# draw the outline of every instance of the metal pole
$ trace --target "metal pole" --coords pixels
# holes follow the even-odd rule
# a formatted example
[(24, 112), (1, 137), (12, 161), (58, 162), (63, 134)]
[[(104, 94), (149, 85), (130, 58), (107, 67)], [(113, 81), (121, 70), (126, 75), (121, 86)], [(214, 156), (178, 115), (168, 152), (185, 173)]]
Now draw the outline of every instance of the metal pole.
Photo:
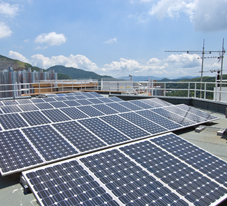
[(221, 71), (220, 86), (219, 101), (221, 101), (221, 94), (222, 84), (222, 80), (223, 66), (223, 60), (225, 51), (224, 48), (224, 37), (223, 40), (222, 47), (221, 62)]
[(200, 86), (200, 98), (202, 98), (202, 88), (203, 74), (203, 70), (204, 56), (204, 50), (205, 40), (203, 40), (203, 45), (202, 58), (201, 72), (201, 79), (200, 83), (201, 81)]

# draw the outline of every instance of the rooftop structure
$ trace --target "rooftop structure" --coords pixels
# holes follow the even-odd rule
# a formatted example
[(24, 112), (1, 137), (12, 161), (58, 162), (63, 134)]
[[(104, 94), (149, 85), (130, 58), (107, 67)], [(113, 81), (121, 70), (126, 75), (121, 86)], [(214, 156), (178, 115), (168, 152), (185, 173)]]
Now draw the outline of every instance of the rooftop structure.
[[(158, 99), (148, 100), (121, 101), (119, 98), (104, 98), (99, 95), (93, 96), (97, 93), (77, 93), (77, 95), (72, 94), (64, 95), (48, 95), (48, 98), (42, 99), (31, 99), (14, 101), (14, 105), (9, 106), (7, 101), (3, 101), (1, 107), (2, 112), (1, 117), (9, 116), (12, 112), (18, 114), (27, 125), (13, 125), (1, 121), (0, 129), (3, 134), (15, 132), (19, 128), (22, 133), (39, 154), (42, 160), (46, 160), (47, 166), (38, 165), (34, 170), (24, 167), (23, 178), (24, 176), (36, 197), (31, 194), (24, 195), (23, 190), (19, 182), (20, 175), (17, 173), (0, 178), (0, 194), (4, 197), (1, 201), (6, 205), (18, 205), (18, 199), (22, 205), (37, 205), (37, 200), (44, 205), (48, 205), (43, 195), (39, 196), (41, 190), (37, 188), (30, 175), (35, 174), (54, 167), (59, 167), (58, 171), (61, 171), (62, 166), (78, 164), (84, 168), (81, 172), (87, 173), (99, 183), (106, 192), (104, 196), (114, 205), (118, 203), (121, 204), (128, 201), (128, 199), (121, 198), (106, 185), (105, 180), (93, 173), (94, 170), (86, 163), (87, 159), (92, 160), (92, 156), (96, 158), (117, 153), (121, 154), (120, 158), (126, 158), (125, 161), (142, 169), (144, 174), (158, 183), (164, 183), (163, 191), (168, 194), (177, 201), (180, 205), (189, 204), (193, 200), (177, 190), (159, 176), (144, 165), (139, 162), (139, 159), (132, 156), (132, 152), (126, 152), (130, 149), (134, 149), (134, 145), (142, 146), (145, 142), (153, 145), (156, 152), (156, 145), (161, 151), (156, 158), (166, 157), (175, 154), (173, 160), (185, 165), (184, 167), (191, 169), (198, 175), (198, 178), (204, 178), (204, 171), (201, 169), (195, 169), (197, 165), (190, 163), (183, 159), (165, 146), (173, 141), (178, 140), (181, 146), (181, 141), (186, 140), (194, 144), (189, 147), (200, 146), (195, 148), (201, 154), (206, 154), (213, 158), (218, 157), (217, 161), (225, 165), (221, 160), (227, 161), (226, 146), (226, 135), (224, 131), (227, 121), (224, 114), (216, 113), (209, 111), (202, 112), (186, 105), (173, 105), (167, 102)], [(53, 132), (57, 132), (55, 136), (59, 142), (54, 144), (61, 144), (60, 138), (64, 138), (71, 146), (80, 152), (73, 155), (78, 158), (71, 159), (69, 154), (64, 162), (57, 158), (56, 161), (61, 161), (49, 166), (48, 158), (52, 151), (47, 149), (43, 154), (43, 148), (39, 149), (38, 145), (32, 137), (41, 133), (33, 132), (35, 128), (44, 128), (39, 132), (46, 133), (48, 127), (54, 129)], [(213, 204), (218, 204), (225, 200), (227, 195), (221, 188), (226, 189), (226, 170), (223, 169), (224, 181), (220, 183), (221, 178), (217, 179), (208, 175), (208, 180), (219, 185), (217, 191), (223, 194), (215, 200), (217, 201), (206, 199), (194, 203), (200, 205), (206, 201)], [(82, 134), (86, 131), (93, 143), (88, 145), (89, 139), (85, 145), (74, 141), (67, 135), (75, 133), (74, 129)], [(34, 122), (31, 117), (31, 111), (34, 115), (40, 112), (44, 117), (40, 122), (40, 117)], [(207, 127), (199, 133), (195, 132), (195, 127), (201, 124)], [(97, 145), (97, 138), (102, 141), (102, 145)], [(9, 198), (9, 194), (13, 194), (16, 198)], [(52, 115), (54, 111), (58, 111), (58, 115)], [(57, 119), (66, 115), (67, 119)], [(1, 169), (2, 174), (7, 174), (7, 172)], [(10, 171), (22, 171), (17, 168)], [(204, 153), (203, 148), (211, 154)], [(164, 139), (164, 144), (158, 141)], [(47, 105), (52, 107), (52, 109), (46, 108)], [(59, 116), (61, 110), (64, 115)], [(142, 150), (139, 149), (137, 157)], [(167, 198), (164, 202), (171, 200)], [(142, 202), (146, 200), (142, 200), (135, 203)], [(40, 139), (39, 135), (35, 138)], [(174, 170), (178, 172), (179, 168)], [(109, 135), (116, 134), (112, 137)], [(147, 160), (152, 159), (150, 156)], [(42, 121), (46, 118), (46, 122)], [(43, 142), (43, 146), (47, 143)], [(150, 154), (147, 150), (146, 154)], [(81, 181), (80, 177), (77, 181)], [(96, 199), (96, 203), (100, 200)], [(179, 111), (183, 112), (181, 115)], [(168, 133), (171, 131), (175, 133)], [(85, 154), (87, 150), (89, 153)], [(180, 199), (175, 196), (176, 194)]]

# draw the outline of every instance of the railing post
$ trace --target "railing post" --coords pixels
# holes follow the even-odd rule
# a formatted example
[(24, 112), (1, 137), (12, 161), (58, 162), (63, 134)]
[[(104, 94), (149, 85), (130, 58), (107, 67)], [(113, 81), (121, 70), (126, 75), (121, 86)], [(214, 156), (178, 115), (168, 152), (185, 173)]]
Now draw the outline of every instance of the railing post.
[(206, 83), (205, 81), (204, 90), (204, 99), (206, 99)]
[(194, 95), (195, 99), (196, 97), (196, 90), (197, 90), (196, 86), (196, 82), (195, 82)]
[(190, 96), (190, 81), (188, 84), (188, 99)]
[(164, 96), (166, 96), (166, 81), (164, 84)]

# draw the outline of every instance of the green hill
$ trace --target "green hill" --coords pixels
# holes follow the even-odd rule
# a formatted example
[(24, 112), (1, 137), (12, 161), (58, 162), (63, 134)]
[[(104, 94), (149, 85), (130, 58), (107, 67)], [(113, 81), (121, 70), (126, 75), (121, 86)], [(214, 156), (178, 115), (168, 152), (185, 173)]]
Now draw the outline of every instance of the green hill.
[(54, 69), (55, 72), (66, 75), (73, 79), (96, 79), (101, 80), (103, 78), (114, 79), (113, 77), (104, 75), (99, 75), (94, 72), (88, 71), (87, 71), (80, 69), (72, 67), (67, 67), (59, 65), (58, 65), (48, 68), (49, 69), (47, 70)]

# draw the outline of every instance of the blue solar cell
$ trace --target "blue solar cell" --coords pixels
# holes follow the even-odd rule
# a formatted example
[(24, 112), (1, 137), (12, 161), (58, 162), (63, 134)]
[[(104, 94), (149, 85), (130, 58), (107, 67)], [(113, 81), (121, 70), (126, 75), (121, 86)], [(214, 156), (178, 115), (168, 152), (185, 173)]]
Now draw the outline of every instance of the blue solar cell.
[[(203, 204), (203, 201), (210, 197), (212, 194), (215, 198), (210, 203), (214, 202), (225, 194), (225, 189), (195, 170), (168, 153), (162, 149), (152, 144), (148, 141), (144, 141), (139, 143), (129, 145), (120, 149), (123, 151), (133, 159), (147, 169), (157, 177), (167, 184), (173, 189), (186, 198), (186, 199), (194, 204)], [(205, 191), (206, 185), (212, 188), (208, 194), (206, 189)], [(150, 140), (153, 141), (153, 139)]]
[(102, 103), (100, 104), (104, 103), (97, 98), (93, 98), (91, 99), (87, 99), (93, 104), (99, 104)]
[(131, 111), (131, 110), (123, 106), (118, 103), (110, 103), (106, 105), (118, 111), (119, 112), (127, 112)]
[(125, 107), (126, 107), (131, 110), (142, 110), (143, 108), (139, 106), (137, 106), (133, 104), (130, 102), (119, 102), (119, 104)]
[(176, 113), (171, 113), (173, 112), (168, 111), (168, 107), (164, 108), (166, 109), (162, 108), (152, 109), (151, 111), (163, 116), (175, 122), (177, 122), (177, 123), (182, 125), (183, 126), (188, 126), (196, 124), (196, 122), (191, 121), (188, 119), (182, 116), (180, 116)]
[(98, 99), (105, 103), (109, 103), (114, 102), (109, 98), (102, 97), (101, 99), (101, 97)]
[(69, 156), (74, 155), (78, 152), (62, 137), (49, 125), (45, 125), (47, 126), (43, 126), (28, 128), (26, 128), (22, 130), (33, 144), (37, 148), (40, 153), (45, 159), (47, 161), (54, 160), (60, 158)]
[(151, 98), (147, 99), (145, 99), (139, 100), (146, 104), (148, 104), (156, 108), (161, 107), (163, 107), (163, 105), (162, 105)]
[[(76, 96), (72, 95), (73, 96), (66, 96), (65, 98), (68, 100), (76, 100), (77, 99)], [(64, 102), (65, 102), (65, 101), (64, 100)]]
[(116, 115), (111, 115), (113, 116), (105, 116), (100, 118), (109, 124), (116, 128), (120, 131), (125, 134), (129, 137), (133, 139), (141, 137), (144, 137), (149, 135), (151, 134), (141, 129), (135, 125), (122, 118), (121, 117)]
[(98, 118), (93, 118), (89, 119), (80, 120), (78, 121), (82, 124), (96, 135), (104, 141), (109, 145), (115, 144), (129, 140), (129, 138), (104, 122)]
[(18, 108), (19, 106), (21, 110), (26, 111), (32, 111), (39, 110), (39, 108), (38, 108), (33, 104), (24, 104), (22, 105), (18, 105)]
[(167, 129), (141, 116), (135, 113), (132, 112), (128, 113), (120, 114), (120, 116), (135, 124), (149, 132), (149, 133), (154, 134), (162, 133), (167, 131)]
[(91, 106), (78, 106), (80, 107), (76, 107), (91, 117), (104, 115), (104, 113), (103, 113)]
[(87, 97), (83, 95), (76, 95), (77, 100), (87, 99)]
[(93, 103), (91, 102), (86, 99), (79, 99), (76, 101), (82, 105), (91, 105)]
[(27, 122), (32, 126), (37, 125), (52, 123), (39, 111), (33, 111), (31, 112), (27, 112), (21, 113), (22, 116), (26, 121)]
[(59, 109), (71, 118), (74, 119), (80, 119), (88, 117), (88, 115), (87, 115), (78, 109), (74, 107), (69, 107), (71, 108), (65, 108)]
[(153, 204), (155, 205), (159, 200), (162, 205), (166, 205), (166, 198), (164, 201), (163, 197), (171, 195), (172, 199), (171, 202), (169, 197), (168, 201), (172, 203), (179, 200), (178, 196), (173, 194), (170, 190), (157, 181), (145, 171), (140, 167), (138, 166), (128, 158), (117, 150), (113, 148), (113, 150), (105, 152), (95, 155), (90, 155), (89, 157), (80, 159), (102, 182), (106, 187), (112, 191), (114, 195), (118, 197), (122, 204), (130, 205), (134, 205), (141, 204), (139, 205)]
[(20, 104), (31, 104), (32, 103), (30, 99), (17, 99), (17, 102)]
[(63, 102), (50, 102), (51, 105), (56, 108), (68, 107), (68, 105)]
[(94, 98), (94, 94), (93, 96), (90, 92), (83, 92), (82, 94), (88, 98)]
[(129, 102), (133, 104), (134, 104), (144, 109), (149, 109), (154, 107), (150, 105), (142, 102), (141, 100), (133, 100)]
[(48, 98), (44, 98), (42, 99), (46, 102), (52, 102), (56, 101), (53, 97), (49, 97)]
[(22, 119), (18, 113), (13, 113), (15, 114), (4, 114), (0, 115), (0, 122), (3, 127), (5, 130), (10, 129), (19, 128), (28, 126), (26, 122)]
[(108, 106), (109, 105), (104, 104), (100, 104), (98, 105), (92, 105), (93, 107), (105, 114), (115, 114), (119, 112), (115, 110)]
[(118, 102), (125, 101), (117, 97), (110, 97), (108, 98), (115, 102)]
[(99, 183), (80, 166), (77, 161), (69, 161), (71, 162), (66, 162), (59, 165), (49, 166), (39, 170), (30, 172), (23, 174), (28, 181), (31, 187), (36, 189), (39, 202), (42, 205), (56, 205), (54, 204), (63, 205), (88, 205), (86, 206), (95, 205), (110, 205), (114, 206), (118, 205), (108, 193), (101, 187)]
[(63, 96), (58, 96), (53, 98), (58, 101), (63, 101), (68, 100)]
[(100, 148), (106, 146), (106, 144), (99, 139), (81, 125), (74, 121), (75, 122), (69, 122), (54, 124), (52, 125), (63, 135), (75, 146), (82, 152), (86, 151), (93, 150), (96, 148)]
[(5, 173), (20, 170), (27, 167), (31, 166), (36, 165), (43, 162), (41, 159), (19, 130), (12, 130), (10, 131), (0, 132), (0, 162), (1, 174), (4, 175)]
[(104, 97), (102, 95), (96, 92), (91, 92), (89, 93), (96, 97), (101, 98), (99, 97)]
[(35, 103), (35, 106), (39, 108), (40, 110), (51, 109), (53, 108), (52, 104), (51, 106), (50, 103), (45, 102), (43, 103)]
[(77, 106), (81, 105), (81, 104), (74, 100), (67, 100), (69, 101), (65, 101), (63, 102), (69, 106)]
[(17, 105), (19, 103), (17, 101), (13, 100), (6, 100), (1, 102), (5, 105)]
[(173, 134), (169, 134), (159, 138), (155, 138), (151, 141), (164, 148), (166, 150), (197, 169), (213, 179), (214, 179), (221, 184), (224, 184), (227, 188), (227, 163), (220, 159), (212, 155), (192, 144)]
[(22, 110), (16, 105), (13, 105), (9, 106), (2, 106), (1, 108), (4, 113), (12, 113), (21, 112)]
[(39, 98), (31, 98), (31, 102), (36, 103), (43, 103), (44, 102), (43, 99)]
[(52, 122), (58, 122), (70, 120), (71, 119), (58, 109), (53, 109), (51, 110), (43, 110), (42, 113), (48, 117)]
[(182, 127), (182, 125), (181, 125), (159, 115), (149, 110), (145, 110), (141, 111), (135, 112), (142, 116), (162, 126), (163, 127), (167, 128), (169, 130), (173, 130), (178, 129)]

